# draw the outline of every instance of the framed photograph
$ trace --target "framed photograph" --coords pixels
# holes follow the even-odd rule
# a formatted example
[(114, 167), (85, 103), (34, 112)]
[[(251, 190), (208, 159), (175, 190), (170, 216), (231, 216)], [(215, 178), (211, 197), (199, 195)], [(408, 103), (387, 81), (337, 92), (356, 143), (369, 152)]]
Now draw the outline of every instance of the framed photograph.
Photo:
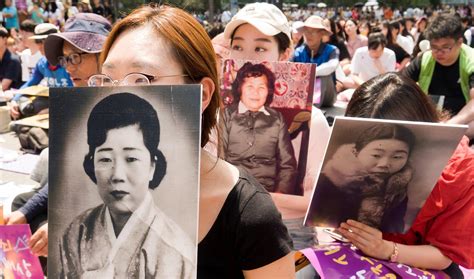
[(404, 232), (409, 228), (429, 195), (443, 169), (456, 148), (465, 132), (467, 126), (432, 123), (369, 119), (336, 117), (329, 143), (325, 155), (324, 160), (305, 219), (305, 226), (339, 227), (340, 223), (350, 219), (356, 220), (386, 232)]
[(304, 191), (302, 183), (306, 171), (315, 69), (315, 64), (284, 62), (262, 62), (238, 60), (227, 60), (223, 62), (221, 90), (223, 105), (220, 120), (222, 147), (222, 154), (227, 161), (250, 172), (269, 192), (303, 195)]
[(50, 100), (49, 209), (49, 244), (48, 277), (59, 278), (196, 278), (197, 245), (200, 144), (201, 102), (201, 85), (181, 85), (174, 86), (113, 87), (93, 88), (55, 88), (50, 90)]

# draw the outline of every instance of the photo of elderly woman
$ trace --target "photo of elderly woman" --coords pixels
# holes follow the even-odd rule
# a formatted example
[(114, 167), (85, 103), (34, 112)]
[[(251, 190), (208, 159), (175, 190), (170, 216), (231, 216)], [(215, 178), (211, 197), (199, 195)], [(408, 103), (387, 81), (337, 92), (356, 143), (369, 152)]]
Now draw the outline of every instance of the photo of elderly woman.
[(163, 178), (167, 175), (167, 160), (160, 148), (160, 137), (164, 130), (160, 126), (160, 122), (157, 111), (146, 99), (130, 93), (119, 93), (107, 96), (94, 105), (87, 119), (87, 139), (88, 151), (83, 160), (83, 170), (89, 179), (95, 184), (102, 203), (86, 210), (76, 216), (64, 231), (59, 242), (59, 277), (66, 278), (194, 278), (196, 270), (196, 244), (183, 229), (155, 204), (152, 194), (155, 189), (161, 186)]
[[(449, 132), (453, 128), (424, 123), (350, 118), (339, 118), (335, 123), (322, 167), (305, 220), (306, 225), (338, 228), (341, 222), (345, 222), (350, 219), (358, 221), (386, 232), (403, 232), (411, 223), (434, 185), (433, 178), (438, 177), (443, 167), (442, 162), (446, 162), (451, 150)], [(439, 154), (433, 153), (433, 147), (442, 146), (439, 150)], [(437, 137), (427, 136), (431, 133), (436, 133)], [(424, 175), (430, 173), (431, 177)]]
[(297, 183), (297, 163), (287, 126), (281, 113), (268, 106), (272, 101), (275, 90), (275, 77), (271, 70), (262, 64), (253, 64), (249, 61), (239, 69), (235, 80), (232, 84), (233, 104), (225, 108), (221, 122), (223, 158), (230, 163), (244, 168), (252, 174), (268, 191), (289, 194), (296, 194), (302, 192)]

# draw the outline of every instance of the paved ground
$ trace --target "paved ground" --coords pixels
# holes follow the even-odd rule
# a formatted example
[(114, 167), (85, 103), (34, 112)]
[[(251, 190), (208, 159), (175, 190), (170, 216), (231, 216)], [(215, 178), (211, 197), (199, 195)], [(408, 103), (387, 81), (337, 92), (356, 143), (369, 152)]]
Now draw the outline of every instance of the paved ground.
[[(10, 212), (10, 205), (13, 199), (17, 194), (21, 192), (25, 192), (30, 190), (34, 187), (38, 186), (38, 183), (30, 179), (29, 175), (21, 173), (3, 170), (4, 169), (0, 169), (0, 200), (4, 205), (4, 213), (7, 214)], [(4, 154), (8, 152), (13, 151), (21, 152), (20, 147), (19, 140), (13, 132), (6, 133), (0, 134), (0, 161), (4, 156)]]

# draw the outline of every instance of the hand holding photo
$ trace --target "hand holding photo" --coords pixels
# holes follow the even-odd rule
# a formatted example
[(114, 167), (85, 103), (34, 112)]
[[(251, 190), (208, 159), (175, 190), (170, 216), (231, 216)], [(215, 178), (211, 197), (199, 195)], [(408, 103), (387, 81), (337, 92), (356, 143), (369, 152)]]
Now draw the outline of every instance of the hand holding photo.
[(380, 120), (338, 117), (335, 122), (320, 174), (305, 219), (305, 226), (324, 226), (337, 228), (340, 223), (351, 219), (386, 232), (404, 232), (411, 224), (430, 192), (443, 168), (459, 142), (466, 128), (465, 126), (414, 122)]

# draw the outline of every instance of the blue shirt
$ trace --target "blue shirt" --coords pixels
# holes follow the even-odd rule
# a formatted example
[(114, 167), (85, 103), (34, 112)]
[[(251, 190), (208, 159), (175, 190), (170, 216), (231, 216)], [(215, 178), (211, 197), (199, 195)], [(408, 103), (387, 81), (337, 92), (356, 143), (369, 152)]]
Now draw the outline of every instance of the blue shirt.
[[(72, 87), (73, 83), (69, 75), (65, 69), (59, 65), (55, 66), (50, 65), (45, 57), (42, 57), (36, 65), (31, 78), (20, 88), (25, 88), (30, 86), (37, 85), (44, 79), (46, 79), (48, 87)], [(22, 95), (17, 94), (13, 100), (18, 101)]]
[(48, 204), (48, 193), (49, 185), (47, 184), (42, 188), (32, 197), (27, 201), (27, 203), (20, 208), (19, 211), (24, 214), (28, 222), (29, 222), (35, 217), (40, 214), (45, 213), (47, 212)]
[(309, 48), (305, 43), (299, 47), (295, 49), (294, 53), (293, 62), (308, 63), (315, 63), (318, 65), (320, 65), (327, 62), (334, 57), (338, 53), (336, 47), (330, 44), (321, 43), (316, 53), (313, 54)]
[(5, 18), (5, 28), (9, 30), (13, 28), (19, 29), (19, 24), (17, 10), (15, 6), (14, 8), (12, 3), (12, 6), (8, 7), (4, 7), (2, 11), (3, 13), (7, 13), (12, 15), (14, 17)]
[(31, 19), (36, 23), (39, 24), (44, 22), (44, 18), (43, 20), (42, 15), (44, 12), (44, 11), (40, 6), (37, 11), (32, 11), (31, 15)]

